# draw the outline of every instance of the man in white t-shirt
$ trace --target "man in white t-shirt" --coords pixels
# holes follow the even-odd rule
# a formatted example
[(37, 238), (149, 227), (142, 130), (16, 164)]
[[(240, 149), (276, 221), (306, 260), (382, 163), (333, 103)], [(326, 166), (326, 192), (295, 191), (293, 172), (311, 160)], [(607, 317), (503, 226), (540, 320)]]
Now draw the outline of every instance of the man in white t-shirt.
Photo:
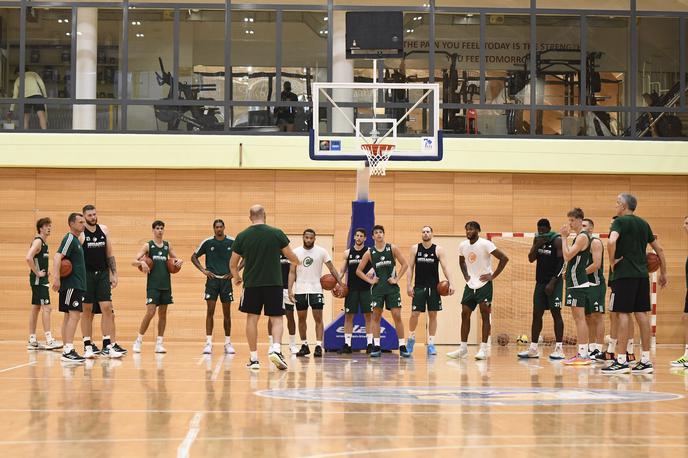
[(303, 234), (303, 246), (295, 249), (294, 253), (301, 262), (298, 266), (292, 264), (289, 276), (288, 292), (290, 300), (295, 304), (297, 310), (299, 333), (302, 340), (302, 347), (295, 355), (304, 356), (310, 354), (307, 339), (307, 311), (310, 306), (316, 326), (316, 346), (314, 352), (314, 357), (322, 357), (322, 342), (324, 329), (323, 322), (323, 314), (324, 300), (322, 287), (320, 281), (322, 273), (323, 263), (327, 266), (331, 274), (336, 278), (338, 283), (342, 285), (340, 277), (332, 262), (330, 254), (322, 247), (315, 245), (316, 234), (313, 229), (306, 229)]
[[(462, 306), (461, 345), (459, 349), (446, 355), (452, 358), (464, 358), (468, 355), (467, 342), (470, 329), (470, 320), (472, 312), (479, 306), (482, 320), (482, 341), (479, 352), (474, 356), (478, 360), (487, 359), (488, 353), (487, 344), (491, 329), (490, 318), (493, 290), (492, 281), (499, 276), (508, 262), (508, 257), (495, 246), (491, 241), (478, 237), (481, 229), (477, 221), (469, 221), (465, 226), (467, 240), (463, 241), (459, 246), (459, 262), (466, 284), (461, 302)], [(491, 255), (500, 261), (493, 273), (491, 262)]]

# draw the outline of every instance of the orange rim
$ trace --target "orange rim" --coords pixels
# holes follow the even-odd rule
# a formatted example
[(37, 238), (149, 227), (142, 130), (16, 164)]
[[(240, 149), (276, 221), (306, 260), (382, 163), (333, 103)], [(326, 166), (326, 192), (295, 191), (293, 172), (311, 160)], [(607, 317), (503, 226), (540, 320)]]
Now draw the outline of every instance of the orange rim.
[(378, 155), (392, 150), (394, 149), (395, 145), (389, 144), (362, 144), (362, 148), (374, 155)]

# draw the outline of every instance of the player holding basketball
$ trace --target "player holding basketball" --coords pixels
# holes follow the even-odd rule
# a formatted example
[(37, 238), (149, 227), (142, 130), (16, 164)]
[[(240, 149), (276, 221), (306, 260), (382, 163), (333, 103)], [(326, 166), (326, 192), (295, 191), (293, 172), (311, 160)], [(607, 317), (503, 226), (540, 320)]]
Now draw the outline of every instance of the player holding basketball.
[[(73, 344), (74, 335), (81, 315), (86, 287), (86, 274), (84, 256), (82, 247), (78, 240), (80, 235), (84, 231), (85, 221), (81, 213), (71, 213), (68, 218), (68, 222), (70, 230), (63, 238), (53, 261), (53, 272), (52, 289), (59, 292), (59, 311), (65, 313), (62, 328), (62, 336), (64, 347), (61, 359), (66, 362), (83, 363), (86, 359), (77, 353)], [(63, 258), (69, 260), (72, 266), (72, 270), (70, 274), (62, 278), (60, 272)]]
[(51, 232), (51, 218), (40, 218), (36, 223), (37, 232), (25, 257), (30, 270), (29, 276), (32, 295), (31, 302), (32, 306), (29, 323), (29, 341), (27, 347), (30, 351), (40, 349), (36, 336), (36, 331), (39, 311), (41, 313), (46, 342), (44, 349), (50, 350), (61, 348), (51, 334), (51, 313), (49, 289), (49, 274), (48, 270), (49, 252), (46, 241)]
[[(205, 286), (206, 314), (206, 341), (202, 354), (212, 354), (212, 339), (214, 323), (214, 314), (218, 296), (222, 304), (224, 333), (225, 337), (224, 348), (225, 354), (234, 354), (235, 351), (231, 343), (231, 303), (233, 299), (233, 293), (229, 268), (229, 261), (231, 257), (233, 240), (225, 234), (225, 222), (221, 219), (216, 219), (213, 223), (214, 236), (206, 239), (200, 244), (191, 257), (192, 264), (207, 277)], [(205, 256), (205, 267), (198, 261), (201, 256)]]
[(620, 353), (611, 365), (602, 369), (602, 374), (629, 373), (640, 374), (653, 372), (653, 366), (650, 360), (650, 323), (648, 313), (651, 309), (650, 300), (649, 279), (646, 254), (646, 248), (649, 243), (661, 261), (658, 282), (661, 288), (667, 285), (666, 270), (666, 262), (663, 250), (647, 222), (634, 214), (637, 204), (636, 196), (624, 193), (617, 196), (616, 211), (618, 216), (612, 224), (607, 247), (612, 273), (613, 293), (610, 306), (617, 314), (617, 324), (618, 342), (622, 349), (626, 345), (630, 328), (633, 324), (630, 315), (634, 315), (639, 327), (641, 336), (642, 352), (640, 361), (631, 369), (624, 354)]
[(536, 262), (536, 283), (533, 295), (533, 312), (530, 349), (517, 354), (519, 358), (539, 358), (538, 344), (543, 325), (543, 314), (548, 309), (553, 317), (555, 338), (556, 342), (554, 351), (548, 356), (552, 360), (564, 360), (563, 345), (564, 323), (561, 315), (563, 286), (562, 268), (564, 263), (562, 252), (562, 240), (560, 235), (552, 230), (549, 220), (542, 218), (537, 223), (537, 234), (534, 239), (533, 244), (528, 254), (529, 263)]
[(295, 303), (298, 317), (299, 334), (302, 341), (301, 349), (297, 352), (296, 356), (305, 356), (310, 354), (307, 339), (307, 313), (310, 306), (315, 323), (316, 337), (316, 345), (314, 351), (314, 357), (322, 357), (322, 342), (324, 330), (323, 319), (324, 296), (320, 280), (323, 264), (327, 266), (331, 274), (336, 278), (338, 283), (342, 285), (341, 279), (333, 264), (329, 253), (323, 248), (315, 244), (316, 234), (313, 229), (306, 229), (303, 233), (303, 246), (296, 248), (294, 253), (301, 263), (291, 266), (288, 289), (290, 300)]
[[(155, 353), (166, 353), (163, 343), (164, 331), (165, 331), (168, 305), (173, 303), (170, 273), (167, 264), (168, 259), (173, 259), (176, 266), (181, 267), (183, 260), (177, 258), (168, 241), (163, 240), (165, 225), (163, 221), (157, 220), (152, 223), (153, 239), (145, 243), (136, 255), (132, 265), (139, 267), (147, 276), (146, 293), (147, 291), (146, 312), (142, 320), (136, 340), (133, 345), (134, 353), (141, 353), (142, 340), (157, 309), (158, 313), (158, 332), (156, 340)], [(149, 268), (144, 259), (147, 255), (153, 262), (153, 268)]]
[[(412, 305), (412, 312), (409, 322), (408, 352), (413, 353), (416, 337), (415, 331), (418, 324), (419, 315), (428, 310), (428, 330), (427, 355), (437, 355), (434, 343), (437, 326), (437, 312), (442, 310), (442, 301), (437, 289), (439, 281), (439, 269), (440, 264), (445, 276), (449, 282), (449, 296), (455, 293), (447, 267), (445, 254), (443, 248), (432, 243), (433, 231), (430, 226), (423, 226), (421, 234), (422, 242), (411, 247), (410, 256), (411, 261), (409, 273), (407, 277), (407, 291), (409, 296), (413, 298)], [(415, 274), (415, 283), (412, 282)]]
[[(598, 237), (592, 236), (591, 239), (590, 251), (591, 255), (590, 262), (586, 269), (590, 285), (589, 290), (589, 296), (590, 306), (586, 311), (586, 320), (589, 331), (589, 356), (592, 361), (601, 362), (605, 361), (602, 345), (604, 341), (605, 328), (604, 317), (605, 309), (606, 287), (604, 275), (604, 247), (602, 242)], [(594, 221), (588, 218), (584, 218), (582, 225), (584, 231), (590, 234), (594, 232)]]
[[(81, 320), (81, 327), (85, 351), (83, 356), (88, 359), (101, 355), (112, 358), (120, 358), (125, 355), (126, 351), (116, 343), (115, 321), (111, 289), (117, 286), (118, 280), (116, 264), (108, 228), (103, 225), (99, 225), (95, 205), (85, 205), (82, 210), (86, 224), (84, 231), (79, 238), (84, 253), (86, 268), (86, 289)], [(101, 323), (103, 338), (103, 347), (102, 352), (91, 339), (94, 314), (102, 314)]]
[[(382, 225), (374, 225), (372, 232), (375, 243), (363, 256), (356, 270), (357, 276), (371, 285), (371, 305), (373, 312), (371, 327), (374, 335), (374, 347), (369, 357), (381, 357), (381, 319), (384, 306), (392, 313), (398, 338), (400, 356), (407, 358), (411, 356), (406, 347), (406, 342), (404, 338), (404, 329), (401, 317), (401, 297), (398, 282), (408, 268), (408, 263), (404, 258), (399, 248), (394, 245), (385, 242), (385, 231)], [(372, 264), (375, 274), (374, 278), (369, 278), (364, 271), (368, 263)], [(397, 260), (400, 265), (400, 270), (396, 271)]]
[[(684, 341), (685, 347), (683, 356), (671, 362), (671, 366), (683, 366), (688, 367), (688, 291), (687, 289), (684, 308), (684, 312), (682, 318), (684, 329)], [(686, 286), (688, 289), (688, 258), (687, 256), (685, 266)], [(683, 221), (683, 227), (684, 231), (688, 234), (688, 216), (686, 216)]]
[[(467, 240), (463, 241), (459, 246), (459, 264), (466, 283), (462, 299), (461, 345), (459, 349), (446, 354), (451, 358), (466, 358), (468, 353), (467, 346), (468, 337), (470, 330), (470, 320), (472, 312), (479, 306), (482, 320), (482, 341), (479, 352), (474, 357), (478, 360), (488, 359), (488, 340), (491, 330), (490, 316), (493, 294), (493, 280), (499, 276), (509, 261), (508, 257), (489, 240), (478, 237), (482, 228), (477, 221), (469, 221), (465, 226)], [(496, 269), (492, 272), (491, 255), (498, 259), (499, 263)]]
[[(370, 285), (366, 282), (362, 280), (356, 275), (356, 271), (364, 255), (369, 249), (364, 245), (366, 240), (366, 232), (364, 228), (357, 228), (354, 232), (354, 245), (345, 251), (343, 257), (343, 265), (340, 274), (341, 279), (346, 277), (349, 291), (344, 304), (345, 312), (344, 331), (345, 343), (342, 349), (342, 353), (348, 354), (352, 354), (353, 324), (355, 313), (363, 313), (365, 322), (367, 345), (366, 353), (370, 354), (373, 350), (373, 336), (372, 332), (371, 315), (372, 314)], [(367, 272), (371, 269), (371, 265), (369, 264), (363, 267), (363, 271)]]

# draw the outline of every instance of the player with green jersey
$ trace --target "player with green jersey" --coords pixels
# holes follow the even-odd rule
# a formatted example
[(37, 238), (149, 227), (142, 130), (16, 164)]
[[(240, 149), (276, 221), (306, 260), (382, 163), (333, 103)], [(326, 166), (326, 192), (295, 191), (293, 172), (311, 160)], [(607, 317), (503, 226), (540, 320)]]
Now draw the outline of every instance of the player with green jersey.
[[(163, 343), (163, 338), (166, 325), (167, 306), (173, 303), (170, 274), (167, 264), (168, 259), (174, 259), (175, 265), (181, 267), (183, 261), (176, 256), (168, 242), (163, 240), (165, 225), (163, 221), (157, 220), (152, 223), (153, 239), (145, 243), (136, 256), (132, 264), (147, 274), (147, 290), (146, 313), (142, 320), (137, 338), (133, 345), (134, 353), (140, 353), (143, 337), (157, 309), (158, 313), (158, 334), (156, 340), (155, 353), (166, 353)], [(153, 268), (149, 268), (144, 259), (147, 255), (153, 262)]]
[[(207, 307), (206, 316), (206, 342), (202, 354), (212, 354), (212, 338), (214, 323), (214, 313), (218, 295), (222, 304), (224, 321), (223, 319), (225, 340), (224, 347), (225, 354), (234, 354), (235, 351), (231, 343), (231, 303), (233, 299), (233, 293), (229, 268), (229, 262), (232, 252), (233, 239), (225, 234), (225, 225), (223, 219), (216, 219), (213, 223), (214, 236), (206, 239), (202, 242), (191, 256), (191, 260), (195, 267), (207, 277), (205, 287), (205, 298)], [(198, 259), (205, 255), (205, 268)]]
[[(589, 356), (592, 361), (601, 362), (605, 361), (602, 345), (604, 341), (605, 329), (604, 319), (605, 307), (606, 285), (604, 275), (604, 247), (602, 242), (598, 237), (592, 236), (590, 247), (590, 264), (587, 266), (586, 271), (590, 285), (589, 288), (588, 306), (586, 310), (586, 319), (589, 331)], [(591, 235), (594, 230), (594, 221), (588, 218), (583, 218), (583, 230)]]
[[(50, 303), (48, 270), (49, 252), (46, 240), (51, 232), (51, 218), (42, 218), (37, 221), (36, 226), (37, 233), (32, 241), (26, 257), (26, 261), (30, 270), (29, 278), (32, 295), (31, 303), (32, 307), (29, 323), (29, 341), (27, 346), (28, 350), (37, 350), (43, 348), (50, 350), (62, 347), (54, 339), (50, 330), (50, 320), (51, 310)], [(40, 347), (36, 337), (36, 330), (39, 311), (42, 312), (42, 319), (46, 341), (45, 347)]]
[[(372, 285), (371, 290), (371, 306), (373, 310), (372, 322), (374, 347), (369, 357), (381, 357), (380, 324), (384, 306), (391, 311), (399, 341), (399, 348), (400, 356), (405, 357), (411, 356), (406, 347), (403, 322), (401, 318), (401, 297), (398, 282), (408, 268), (408, 264), (398, 247), (385, 242), (385, 234), (384, 227), (380, 225), (375, 225), (372, 232), (375, 243), (362, 257), (355, 274), (361, 279)], [(364, 270), (368, 263), (372, 264), (375, 274), (375, 278), (369, 278)], [(398, 259), (401, 268), (396, 272), (396, 263)]]

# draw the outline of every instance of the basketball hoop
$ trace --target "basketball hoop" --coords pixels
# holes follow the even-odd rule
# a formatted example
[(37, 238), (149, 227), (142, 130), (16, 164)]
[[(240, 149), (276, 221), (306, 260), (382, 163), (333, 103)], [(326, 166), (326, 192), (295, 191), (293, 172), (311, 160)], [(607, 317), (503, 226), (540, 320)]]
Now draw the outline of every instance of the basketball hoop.
[(391, 155), (395, 148), (395, 145), (391, 144), (383, 144), (367, 143), (360, 146), (366, 152), (367, 162), (369, 166), (369, 172), (371, 176), (374, 175), (385, 176), (386, 172), (386, 167)]

